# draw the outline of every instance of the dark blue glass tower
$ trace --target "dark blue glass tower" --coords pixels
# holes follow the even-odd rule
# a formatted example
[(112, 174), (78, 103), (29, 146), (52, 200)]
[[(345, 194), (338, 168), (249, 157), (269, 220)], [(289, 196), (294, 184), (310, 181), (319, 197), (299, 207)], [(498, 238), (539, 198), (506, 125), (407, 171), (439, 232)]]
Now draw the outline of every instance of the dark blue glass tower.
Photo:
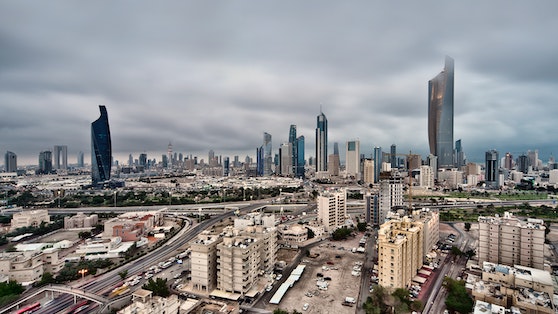
[(106, 181), (110, 179), (110, 175), (112, 160), (112, 152), (111, 141), (107, 110), (105, 106), (99, 106), (101, 115), (98, 119), (91, 124), (91, 147), (92, 179), (92, 183), (95, 184)]
[(444, 70), (429, 82), (428, 134), (429, 138), (430, 153), (438, 157), (438, 168), (450, 168), (454, 166), (453, 132), (454, 130), (454, 60), (446, 55)]
[(305, 162), (305, 137), (303, 136), (299, 136), (296, 140), (297, 154), (296, 159), (297, 157), (296, 170), (295, 174), (297, 178), (304, 178), (305, 176), (305, 168), (304, 170)]
[(327, 157), (328, 149), (327, 145), (328, 141), (328, 122), (326, 117), (322, 112), (317, 117), (316, 140), (316, 172), (320, 172), (327, 171)]

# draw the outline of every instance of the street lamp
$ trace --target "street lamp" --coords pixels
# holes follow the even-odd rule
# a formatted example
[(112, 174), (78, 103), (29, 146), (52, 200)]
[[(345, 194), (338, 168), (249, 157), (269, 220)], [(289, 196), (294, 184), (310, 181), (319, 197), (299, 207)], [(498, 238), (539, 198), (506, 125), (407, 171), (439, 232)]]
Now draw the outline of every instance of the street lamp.
[(89, 271), (86, 269), (81, 269), (77, 271), (79, 272), (78, 273), (82, 275), (82, 279), (84, 279), (85, 274)]
[(114, 207), (118, 206), (117, 205), (117, 190), (115, 190), (114, 193)]

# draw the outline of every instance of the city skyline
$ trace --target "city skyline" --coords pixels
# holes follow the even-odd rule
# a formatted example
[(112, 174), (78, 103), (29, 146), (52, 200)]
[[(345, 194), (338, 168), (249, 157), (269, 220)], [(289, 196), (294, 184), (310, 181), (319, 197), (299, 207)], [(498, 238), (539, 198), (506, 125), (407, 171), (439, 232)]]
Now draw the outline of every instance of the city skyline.
[[(274, 137), (274, 152), (280, 143), (288, 141), (288, 125), (296, 124), (298, 134), (306, 136), (306, 151), (314, 152), (315, 117), (321, 106), (329, 121), (328, 145), (359, 138), (362, 152), (369, 155), (375, 145), (386, 149), (395, 142), (400, 151), (412, 151), (425, 157), (428, 153), (427, 116), (427, 83), (440, 68), (440, 61), (446, 54), (455, 58), (454, 140), (461, 139), (467, 159), (481, 163), (485, 152), (491, 149), (514, 154), (537, 148), (544, 162), (555, 152), (551, 134), (554, 129), (552, 118), (558, 113), (556, 91), (558, 70), (553, 59), (558, 51), (558, 44), (549, 40), (558, 24), (553, 15), (558, 5), (549, 1), (536, 5), (497, 2), (422, 4), (409, 3), (404, 13), (395, 4), (349, 3), (325, 2), (318, 3), (279, 3), (215, 6), (196, 3), (136, 4), (132, 13), (126, 4), (88, 3), (89, 11), (73, 3), (55, 3), (36, 11), (37, 6), (18, 2), (0, 3), (0, 38), (2, 42), (0, 86), (0, 101), (3, 111), (0, 121), (0, 150), (14, 152), (18, 157), (18, 165), (37, 164), (39, 153), (60, 144), (68, 147), (68, 163), (74, 165), (78, 151), (88, 152), (89, 146), (89, 125), (98, 105), (105, 105), (110, 110), (114, 158), (124, 163), (131, 152), (135, 157), (144, 152), (159, 161), (171, 141), (174, 151), (203, 156), (211, 149), (224, 156), (254, 156), (254, 148), (261, 145), (261, 134), (266, 131)], [(125, 18), (113, 12), (127, 12)]]

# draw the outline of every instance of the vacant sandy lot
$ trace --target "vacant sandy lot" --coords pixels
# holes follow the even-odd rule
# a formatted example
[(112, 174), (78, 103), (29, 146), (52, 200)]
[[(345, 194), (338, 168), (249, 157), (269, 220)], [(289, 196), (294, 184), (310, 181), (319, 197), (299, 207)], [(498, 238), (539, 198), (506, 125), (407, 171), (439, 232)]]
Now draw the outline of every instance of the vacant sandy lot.
[[(305, 313), (355, 313), (356, 305), (352, 307), (343, 306), (342, 301), (347, 297), (352, 297), (357, 299), (360, 287), (361, 277), (352, 275), (351, 273), (356, 262), (364, 262), (364, 254), (350, 252), (353, 247), (358, 247), (358, 243), (363, 234), (361, 234), (356, 237), (345, 241), (325, 241), (311, 250), (311, 254), (319, 254), (319, 256), (312, 258), (304, 258), (302, 264), (307, 265), (305, 270), (301, 278), (285, 295), (279, 305), (269, 305), (267, 309), (272, 310), (279, 308), (290, 311), (295, 310)], [(318, 273), (322, 274), (324, 278), (328, 276), (330, 280), (326, 280), (329, 284), (327, 290), (319, 290), (317, 286)], [(305, 303), (309, 304), (308, 309), (304, 312), (302, 308)]]

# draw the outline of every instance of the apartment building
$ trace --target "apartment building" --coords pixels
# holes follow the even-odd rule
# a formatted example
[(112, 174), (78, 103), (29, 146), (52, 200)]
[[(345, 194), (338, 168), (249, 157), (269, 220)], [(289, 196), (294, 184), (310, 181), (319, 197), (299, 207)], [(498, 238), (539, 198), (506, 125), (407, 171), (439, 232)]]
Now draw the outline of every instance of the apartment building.
[(260, 250), (262, 244), (256, 237), (235, 236), (232, 232), (227, 231), (222, 242), (217, 245), (218, 264), (217, 271), (217, 289), (224, 292), (246, 295), (256, 284), (258, 277), (261, 257)]
[(64, 261), (59, 258), (59, 250), (54, 248), (48, 248), (43, 250), (19, 252), (8, 252), (0, 253), (0, 274), (8, 276), (10, 280), (14, 280), (25, 285), (41, 280), (43, 273), (48, 272), (52, 274), (56, 274), (64, 267)]
[(217, 287), (217, 245), (222, 242), (222, 238), (218, 235), (210, 234), (207, 230), (198, 235), (197, 240), (191, 243), (191, 281), (194, 288), (208, 292), (210, 292)]
[(338, 228), (344, 226), (347, 217), (346, 190), (338, 190), (336, 191), (326, 191), (319, 195), (317, 199), (318, 213), (318, 220), (324, 227), (325, 232), (329, 232), (330, 233), (334, 231)]
[(409, 217), (402, 217), (404, 218), (391, 220), (382, 224), (378, 232), (378, 254), (379, 284), (390, 289), (402, 288), (406, 288), (410, 285), (413, 278), (422, 266), (423, 262), (423, 247), (424, 239), (423, 222), (419, 221), (414, 221)]
[(545, 226), (543, 220), (530, 218), (526, 220), (521, 220), (510, 213), (506, 212), (503, 217), (487, 217), (481, 216), (478, 218), (479, 226), (479, 237), (477, 255), (480, 264), (486, 261), (493, 263), (508, 265), (518, 265), (540, 269), (544, 269), (544, 256)]
[(417, 221), (421, 221), (423, 224), (423, 254), (425, 257), (436, 247), (440, 237), (439, 226), (439, 213), (437, 209), (424, 208), (424, 209), (412, 211), (413, 220)]
[(83, 213), (77, 213), (77, 214), (71, 217), (64, 217), (64, 229), (87, 228), (91, 228), (95, 227), (98, 223), (98, 216), (97, 214), (93, 214), (88, 216)]

